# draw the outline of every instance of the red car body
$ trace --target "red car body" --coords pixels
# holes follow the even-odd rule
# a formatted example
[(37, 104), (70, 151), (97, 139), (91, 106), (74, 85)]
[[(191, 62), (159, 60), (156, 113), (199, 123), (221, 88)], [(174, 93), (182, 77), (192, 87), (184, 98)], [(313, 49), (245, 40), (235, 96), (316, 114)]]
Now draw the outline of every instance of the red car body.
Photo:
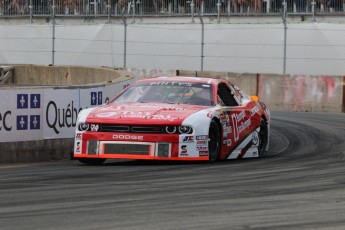
[(268, 149), (269, 141), (269, 133), (270, 111), (264, 103), (254, 100), (237, 87), (226, 81), (209, 78), (171, 77), (161, 77), (140, 80), (134, 83), (116, 96), (108, 103), (98, 107), (82, 110), (78, 116), (77, 127), (75, 135), (74, 157), (84, 163), (93, 164), (103, 163), (105, 159), (136, 159), (159, 160), (208, 160), (212, 161), (239, 158), (256, 157), (263, 156)]

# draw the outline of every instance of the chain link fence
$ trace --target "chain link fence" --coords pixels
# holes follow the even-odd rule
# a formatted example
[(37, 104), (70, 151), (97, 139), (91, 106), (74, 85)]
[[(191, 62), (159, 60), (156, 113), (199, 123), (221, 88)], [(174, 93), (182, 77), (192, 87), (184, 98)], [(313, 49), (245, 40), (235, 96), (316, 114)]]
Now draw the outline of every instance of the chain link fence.
[(281, 14), (284, 12), (287, 14), (325, 14), (329, 15), (336, 14), (345, 14), (345, 0), (0, 0), (0, 16), (48, 16), (53, 14), (57, 16), (70, 15), (93, 16), (119, 16), (124, 15), (143, 16), (147, 15), (156, 16), (185, 16), (197, 14), (206, 15), (231, 16), (232, 15), (262, 15)]

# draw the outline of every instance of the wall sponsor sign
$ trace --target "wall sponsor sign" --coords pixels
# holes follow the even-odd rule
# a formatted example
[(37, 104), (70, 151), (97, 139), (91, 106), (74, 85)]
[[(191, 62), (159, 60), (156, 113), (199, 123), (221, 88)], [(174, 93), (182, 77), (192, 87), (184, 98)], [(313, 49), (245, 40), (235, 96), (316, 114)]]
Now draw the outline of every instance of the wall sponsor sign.
[(9, 142), (26, 141), (47, 139), (72, 138), (74, 135), (78, 113), (83, 109), (98, 106), (104, 104), (125, 88), (133, 80), (129, 80), (120, 83), (109, 85), (104, 85), (95, 87), (75, 88), (53, 88), (31, 89), (0, 89), (0, 142)]
[(5, 89), (0, 91), (0, 138), (0, 142), (8, 142), (26, 140), (39, 140), (43, 139), (42, 126), (42, 99), (43, 91), (40, 89), (19, 89), (17, 90), (13, 89), (9, 90)]
[(73, 137), (73, 131), (76, 125), (77, 116), (81, 107), (79, 101), (79, 94), (77, 89), (44, 89), (44, 115), (43, 124), (44, 122), (43, 131), (43, 135), (44, 139), (64, 138), (69, 137)]

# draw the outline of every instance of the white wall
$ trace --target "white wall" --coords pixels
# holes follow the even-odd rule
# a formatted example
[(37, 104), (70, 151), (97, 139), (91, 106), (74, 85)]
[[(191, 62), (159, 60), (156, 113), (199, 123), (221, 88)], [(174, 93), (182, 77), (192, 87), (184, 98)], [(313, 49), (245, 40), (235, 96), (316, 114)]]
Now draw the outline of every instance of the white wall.
[[(272, 23), (218, 23), (209, 21), (205, 24), (204, 43), (204, 59), (203, 66), (205, 71), (248, 72), (255, 73), (283, 73), (284, 67), (284, 25), (275, 19)], [(157, 18), (145, 23), (144, 19), (138, 22), (128, 23), (127, 30), (126, 68), (139, 68), (197, 70), (201, 70), (201, 26), (198, 18), (192, 24), (190, 19), (182, 20), (172, 19), (162, 22)], [(287, 33), (286, 74), (335, 75), (345, 75), (345, 24), (305, 22), (307, 23), (289, 23)], [(75, 23), (69, 23), (65, 21), (57, 21), (55, 33), (55, 65), (62, 65), (107, 66), (118, 67), (124, 67), (124, 27), (121, 21), (115, 21), (109, 24), (105, 23), (86, 23), (82, 21)], [(0, 22), (0, 63), (7, 64), (42, 64), (47, 65), (52, 63), (52, 26), (48, 23), (34, 24), (20, 22), (9, 25)]]

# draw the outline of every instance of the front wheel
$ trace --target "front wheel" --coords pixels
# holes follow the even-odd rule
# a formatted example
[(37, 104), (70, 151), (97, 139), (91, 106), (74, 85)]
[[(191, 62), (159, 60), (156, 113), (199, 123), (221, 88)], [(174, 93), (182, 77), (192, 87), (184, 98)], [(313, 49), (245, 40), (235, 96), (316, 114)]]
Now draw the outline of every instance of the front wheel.
[(259, 136), (259, 145), (258, 149), (259, 153), (259, 157), (263, 157), (266, 151), (267, 146), (268, 142), (268, 126), (265, 120), (263, 119), (261, 119), (260, 129)]
[(82, 163), (90, 165), (102, 165), (105, 161), (107, 159), (99, 158), (79, 158), (78, 160)]
[(219, 128), (217, 124), (213, 119), (210, 124), (209, 130), (208, 143), (209, 157), (209, 161), (213, 162), (219, 160), (220, 154), (220, 133)]

